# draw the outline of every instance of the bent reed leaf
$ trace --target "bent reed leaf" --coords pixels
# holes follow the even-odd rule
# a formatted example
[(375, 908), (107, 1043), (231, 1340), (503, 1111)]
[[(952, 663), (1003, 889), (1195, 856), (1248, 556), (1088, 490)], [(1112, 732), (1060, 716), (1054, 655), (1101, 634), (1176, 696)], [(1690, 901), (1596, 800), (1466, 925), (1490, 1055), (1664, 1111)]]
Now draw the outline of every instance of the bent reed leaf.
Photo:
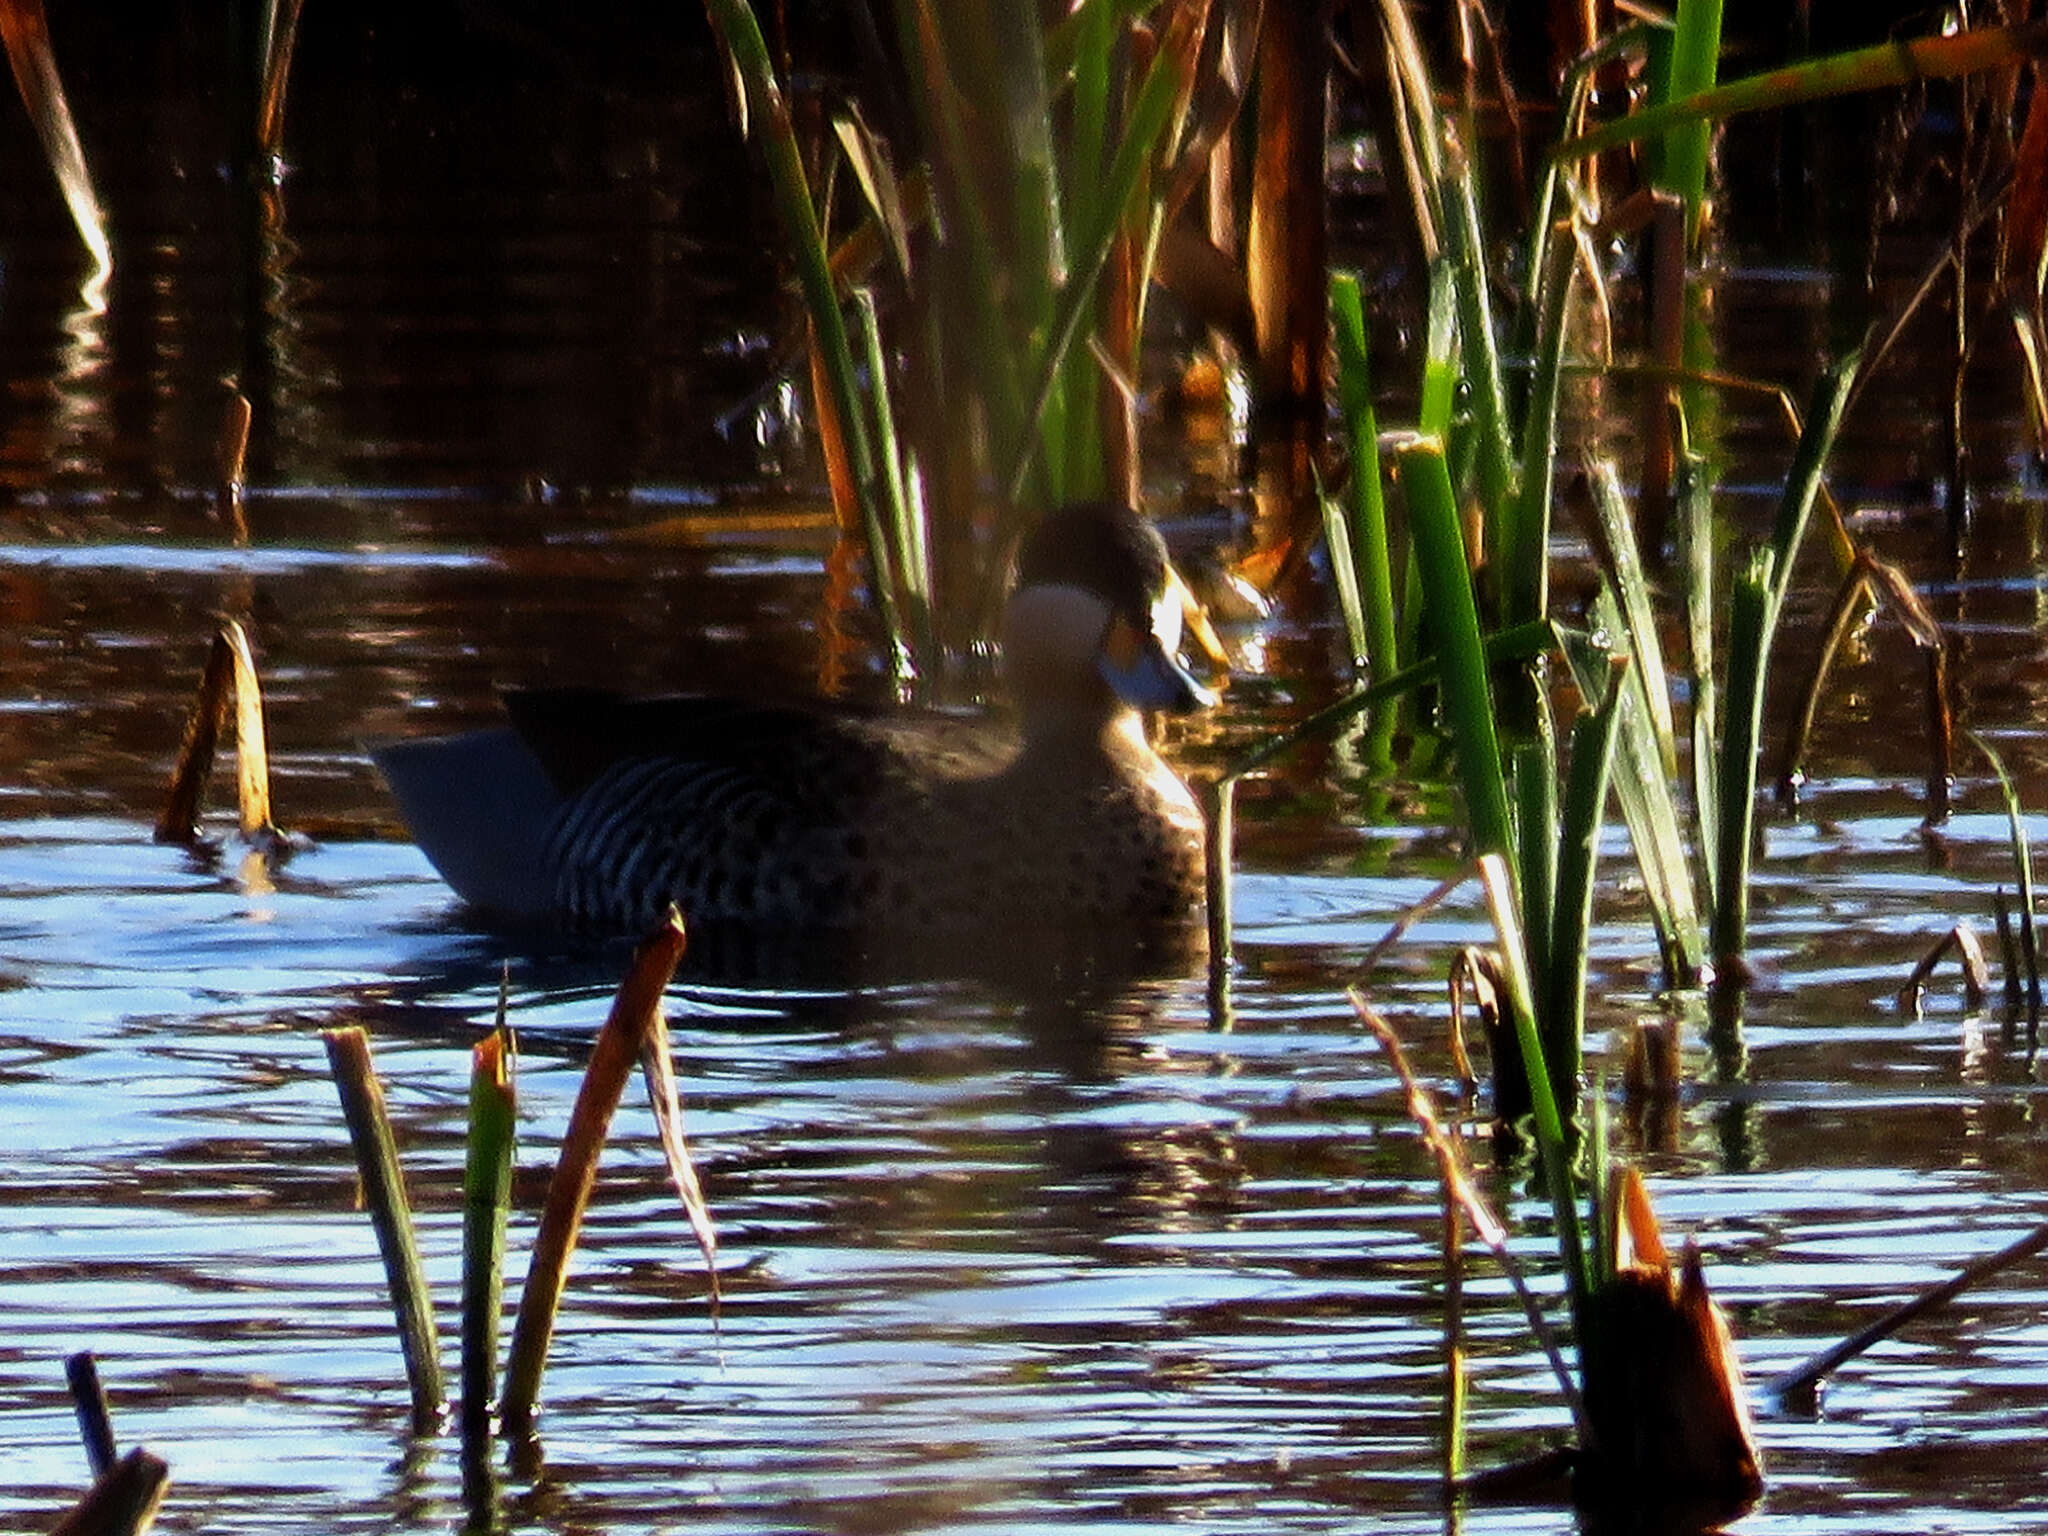
[(671, 909), (668, 920), (643, 941), (597, 1036), (547, 1192), (516, 1317), (501, 1411), (505, 1432), (517, 1441), (532, 1438), (537, 1413), (539, 1389), (573, 1250), (594, 1185), (599, 1156), (627, 1080), (643, 1052), (666, 987), (684, 951), (685, 935), (681, 918)]

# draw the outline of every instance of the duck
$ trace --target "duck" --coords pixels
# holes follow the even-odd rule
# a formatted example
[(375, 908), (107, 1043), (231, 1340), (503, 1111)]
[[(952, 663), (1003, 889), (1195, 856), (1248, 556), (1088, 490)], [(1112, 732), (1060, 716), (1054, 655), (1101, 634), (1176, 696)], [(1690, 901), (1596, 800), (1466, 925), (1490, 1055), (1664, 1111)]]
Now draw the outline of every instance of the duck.
[(826, 702), (760, 702), (691, 694), (636, 698), (580, 688), (506, 692), (506, 723), (452, 737), (388, 742), (370, 752), (419, 847), (469, 909), (491, 925), (597, 938), (641, 936), (676, 907), (698, 943), (710, 931), (815, 953), (984, 952), (1035, 933), (1137, 943), (1199, 929), (1204, 879), (1204, 822), (1189, 787), (1152, 746), (1148, 716), (1193, 713), (1217, 701), (1179, 656), (1185, 593), (1157, 529), (1127, 505), (1090, 501), (1046, 514), (1021, 543), (1000, 627), (1001, 670), (1015, 718), (1010, 724), (927, 711), (870, 711)]

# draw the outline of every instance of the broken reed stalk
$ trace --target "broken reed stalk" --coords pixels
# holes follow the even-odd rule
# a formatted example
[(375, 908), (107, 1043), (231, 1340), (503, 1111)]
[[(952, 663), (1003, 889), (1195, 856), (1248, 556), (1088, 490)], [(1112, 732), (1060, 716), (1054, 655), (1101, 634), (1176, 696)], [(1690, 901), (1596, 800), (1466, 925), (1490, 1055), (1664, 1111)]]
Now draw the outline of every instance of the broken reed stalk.
[(51, 1531), (50, 1536), (139, 1536), (151, 1526), (170, 1483), (168, 1465), (162, 1459), (139, 1447), (129, 1452), (96, 1481), (91, 1489)]
[(97, 1479), (105, 1476), (117, 1464), (118, 1452), (108, 1404), (98, 1375), (95, 1358), (90, 1351), (78, 1351), (66, 1359), (67, 1381), (92, 1475)]
[(261, 693), (253, 657), (245, 632), (237, 621), (225, 618), (217, 631), (185, 731), (164, 811), (153, 833), (157, 842), (190, 845), (198, 840), (197, 824), (222, 725), (227, 720), (231, 686), (236, 735), (239, 821), (242, 837), (263, 848), (280, 844), (283, 839), (272, 819)]
[(533, 1435), (540, 1383), (572, 1252), (593, 1187), (599, 1154), (627, 1079), (652, 1030), (665, 988), (686, 946), (682, 920), (671, 910), (668, 921), (643, 942), (597, 1037), (547, 1193), (519, 1305), (507, 1369), (501, 1415), (506, 1433), (517, 1441)]
[(498, 1343), (501, 1333), (506, 1229), (510, 1205), (515, 1116), (511, 1045), (501, 999), (500, 1024), (474, 1047), (469, 1102), (470, 1118), (463, 1189), (464, 1218), (460, 1428), (465, 1457), (486, 1461), (497, 1382)]
[(1917, 1019), (1921, 1014), (1921, 1001), (1927, 983), (1942, 960), (1954, 950), (1962, 976), (1966, 1008), (1973, 1012), (1982, 1006), (1988, 993), (1989, 973), (1982, 943), (1972, 928), (1959, 921), (1922, 957), (1898, 993), (1899, 1001)]
[(439, 1422), (446, 1400), (434, 1317), (383, 1093), (372, 1063), (365, 1033), (359, 1026), (323, 1031), (323, 1038), (354, 1148), (364, 1197), (378, 1241), (397, 1324), (411, 1398), (413, 1430), (421, 1435), (432, 1431)]
[(2048, 1225), (2041, 1225), (2004, 1248), (1970, 1264), (1944, 1282), (1932, 1286), (1863, 1329), (1767, 1384), (1767, 1390), (1776, 1397), (1796, 1401), (1810, 1398), (1822, 1379), (1915, 1319), (1947, 1303), (1966, 1290), (2018, 1262), (2048, 1250)]
[(239, 390), (231, 392), (223, 410), (223, 417), (217, 444), (217, 477), (215, 491), (215, 515), (230, 528), (234, 548), (246, 548), (251, 540), (246, 515), (246, 456), (253, 414), (250, 402)]

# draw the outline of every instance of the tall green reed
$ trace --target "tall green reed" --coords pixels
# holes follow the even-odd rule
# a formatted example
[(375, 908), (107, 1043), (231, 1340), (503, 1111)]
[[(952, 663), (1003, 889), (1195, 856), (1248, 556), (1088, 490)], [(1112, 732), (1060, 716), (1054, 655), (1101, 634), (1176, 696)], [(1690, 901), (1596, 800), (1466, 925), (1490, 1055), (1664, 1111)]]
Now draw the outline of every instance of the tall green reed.
[[(743, 126), (761, 135), (769, 177), (819, 351), (820, 407), (837, 419), (880, 614), (901, 680), (940, 661), (940, 649), (991, 634), (1011, 542), (1032, 516), (1064, 501), (1135, 493), (1133, 395), (1147, 291), (1167, 213), (1189, 190), (1238, 94), (1222, 89), (1225, 33), (1246, 27), (1256, 7), (1199, 0), (1084, 0), (1051, 24), (1035, 8), (984, 0), (897, 0), (893, 10), (917, 141), (885, 147), (864, 129), (839, 134), (875, 223), (901, 258), (894, 273), (873, 273), (860, 359), (845, 342), (847, 287), (835, 263), (783, 89), (748, 0), (708, 0), (707, 8), (739, 82)], [(914, 165), (919, 197), (888, 195), (890, 151)]]

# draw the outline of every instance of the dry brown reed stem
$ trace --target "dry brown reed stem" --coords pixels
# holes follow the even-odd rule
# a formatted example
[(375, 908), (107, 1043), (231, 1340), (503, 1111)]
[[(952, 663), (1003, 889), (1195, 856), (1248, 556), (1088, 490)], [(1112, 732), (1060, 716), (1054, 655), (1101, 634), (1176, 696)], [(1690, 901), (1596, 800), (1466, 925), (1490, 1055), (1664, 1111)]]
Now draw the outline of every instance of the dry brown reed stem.
[[(1675, 373), (1683, 368), (1685, 322), (1688, 300), (1685, 202), (1672, 193), (1649, 193), (1651, 315), (1649, 355), (1654, 363)], [(1677, 451), (1673, 408), (1679, 399), (1676, 386), (1666, 383), (1650, 388), (1643, 393), (1640, 422), (1645, 454), (1640, 481), (1640, 546), (1652, 562), (1661, 563), (1668, 536)]]
[(43, 0), (0, 0), (0, 34), (19, 90), (83, 244), (95, 260), (97, 270), (88, 286), (101, 291), (113, 265), (104, 220), (56, 67)]
[(664, 1012), (657, 1006), (642, 1045), (641, 1065), (667, 1167), (705, 1262), (715, 1328), (721, 1299), (716, 1265), (718, 1242), (716, 1228), (689, 1153), (683, 1127), (683, 1109)]
[(394, 1137), (364, 1030), (354, 1026), (324, 1031), (322, 1036), (354, 1149), (364, 1200), (376, 1235), (392, 1301), (411, 1397), (412, 1423), (416, 1434), (432, 1431), (445, 1407), (445, 1392), (431, 1295), (426, 1285)]
[(1260, 397), (1266, 405), (1322, 417), (1323, 358), (1327, 349), (1325, 176), (1327, 87), (1329, 68), (1329, 0), (1297, 0), (1263, 8), (1259, 45), (1250, 220), (1246, 240), (1246, 273), (1257, 338)]
[(265, 7), (264, 37), (266, 48), (255, 132), (257, 145), (267, 154), (274, 155), (280, 151), (286, 90), (303, 0), (271, 0)]
[(1234, 780), (1223, 778), (1202, 785), (1200, 800), (1205, 822), (1205, 909), (1207, 942), (1212, 978), (1221, 970), (1227, 973), (1232, 951), (1234, 840)]
[(571, 1256), (595, 1180), (598, 1158), (627, 1079), (653, 1030), (665, 988), (686, 946), (682, 920), (672, 910), (668, 921), (643, 942), (596, 1039), (545, 1200), (518, 1309), (502, 1401), (502, 1420), (506, 1433), (517, 1441), (533, 1435), (540, 1383)]
[(217, 632), (185, 730), (165, 809), (155, 828), (155, 841), (188, 845), (197, 841), (197, 824), (221, 729), (232, 701), (236, 726), (238, 804), (241, 836), (255, 844), (268, 845), (282, 841), (272, 819), (260, 684), (246, 635), (237, 620), (225, 619)]
[(90, 1351), (78, 1351), (66, 1359), (66, 1376), (92, 1474), (96, 1479), (105, 1476), (117, 1462), (118, 1452), (108, 1404), (100, 1381), (94, 1356)]
[(1639, 1169), (1614, 1169), (1606, 1207), (1615, 1266), (1592, 1297), (1592, 1348), (1584, 1350), (1587, 1411), (1597, 1434), (1589, 1492), (1636, 1501), (1703, 1501), (1715, 1507), (1746, 1507), (1763, 1491), (1762, 1471), (1747, 1406), (1747, 1389), (1730, 1330), (1707, 1288), (1697, 1248), (1689, 1241), (1675, 1264), (1653, 1213)]
[(1471, 1181), (1458, 1142), (1437, 1113), (1434, 1098), (1413, 1074), (1397, 1036), (1376, 1009), (1355, 989), (1348, 994), (1355, 1011), (1379, 1042), (1404, 1090), (1409, 1113), (1438, 1164), (1445, 1193), (1463, 1211), (1475, 1234), (1498, 1259), (1521, 1303), (1532, 1332), (1548, 1359), (1583, 1445), (1591, 1447), (1595, 1441), (1579, 1387), (1565, 1361), (1555, 1334), (1506, 1244), (1506, 1231)]
[(1959, 921), (1923, 956), (1898, 994), (1901, 1005), (1910, 1009), (1915, 1018), (1920, 1017), (1922, 996), (1927, 982), (1942, 960), (1953, 950), (1956, 954), (1962, 976), (1966, 1007), (1973, 1010), (1981, 1007), (1988, 993), (1989, 971), (1982, 943), (1973, 930)]
[(169, 1468), (162, 1459), (138, 1447), (121, 1458), (112, 1469), (98, 1479), (82, 1500), (51, 1531), (50, 1536), (138, 1536), (150, 1528), (169, 1486)]
[(1766, 1389), (1776, 1396), (1796, 1402), (1810, 1399), (1821, 1380), (1847, 1362), (1917, 1318), (1949, 1302), (1964, 1291), (2020, 1261), (2048, 1250), (2048, 1224), (2041, 1225), (2002, 1249), (1972, 1263), (1948, 1279), (1919, 1294), (1840, 1343), (1823, 1351), (1802, 1365), (1773, 1379)]
[(216, 448), (217, 477), (215, 491), (216, 515), (229, 527), (235, 548), (246, 548), (251, 540), (246, 515), (246, 456), (253, 415), (251, 404), (240, 391), (233, 391), (226, 402)]

